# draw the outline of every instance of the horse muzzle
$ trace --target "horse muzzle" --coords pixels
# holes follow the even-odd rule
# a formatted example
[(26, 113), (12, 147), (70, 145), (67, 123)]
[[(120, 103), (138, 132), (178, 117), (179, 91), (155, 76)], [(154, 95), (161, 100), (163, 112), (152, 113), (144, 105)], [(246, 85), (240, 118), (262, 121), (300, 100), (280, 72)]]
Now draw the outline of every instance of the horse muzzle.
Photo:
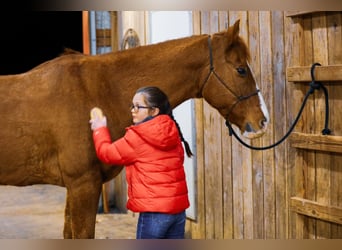
[(264, 119), (262, 119), (259, 123), (258, 128), (254, 128), (254, 126), (250, 123), (246, 123), (245, 128), (245, 129), (242, 134), (245, 138), (252, 139), (254, 139), (260, 137), (265, 134), (266, 130), (267, 130), (268, 122), (266, 118)]

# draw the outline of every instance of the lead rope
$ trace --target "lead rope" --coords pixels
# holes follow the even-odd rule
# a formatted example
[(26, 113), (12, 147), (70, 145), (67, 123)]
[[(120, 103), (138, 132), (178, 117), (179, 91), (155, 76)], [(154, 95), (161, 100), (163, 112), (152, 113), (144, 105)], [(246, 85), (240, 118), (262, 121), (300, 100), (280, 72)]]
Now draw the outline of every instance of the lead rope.
[(316, 66), (320, 66), (322, 65), (318, 63), (314, 63), (311, 68), (311, 76), (312, 80), (310, 84), (310, 88), (306, 94), (298, 114), (290, 128), (286, 134), (277, 142), (271, 145), (263, 147), (257, 147), (246, 144), (235, 132), (232, 127), (230, 123), (227, 118), (226, 123), (225, 123), (229, 130), (229, 135), (231, 136), (233, 135), (241, 144), (250, 149), (257, 150), (266, 150), (275, 147), (281, 143), (288, 137), (295, 127), (301, 115), (306, 103), (309, 96), (314, 93), (315, 90), (319, 90), (321, 88), (323, 89), (325, 97), (325, 120), (324, 129), (322, 130), (322, 134), (324, 135), (328, 135), (332, 132), (331, 131), (328, 127), (329, 115), (329, 110), (328, 93), (327, 89), (321, 82), (317, 82), (315, 81), (314, 72)]

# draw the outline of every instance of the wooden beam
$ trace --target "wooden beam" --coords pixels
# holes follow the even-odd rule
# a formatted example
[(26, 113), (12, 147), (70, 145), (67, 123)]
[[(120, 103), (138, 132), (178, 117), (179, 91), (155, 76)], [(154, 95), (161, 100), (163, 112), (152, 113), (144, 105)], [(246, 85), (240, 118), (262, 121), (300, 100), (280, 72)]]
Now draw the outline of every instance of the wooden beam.
[[(342, 63), (337, 65), (321, 66), (317, 66), (314, 73), (316, 82), (317, 81), (342, 81)], [(303, 66), (301, 67), (291, 67), (287, 68), (287, 81), (292, 82), (310, 82), (312, 81), (311, 76), (311, 66)]]
[(119, 21), (118, 12), (116, 11), (112, 11), (110, 12), (111, 18), (111, 43), (112, 51), (118, 51), (119, 49)]
[(87, 11), (82, 11), (82, 30), (83, 48), (83, 53), (87, 55), (91, 54), (90, 53), (90, 37), (89, 20), (89, 12)]
[(317, 202), (298, 197), (291, 197), (290, 202), (290, 209), (295, 212), (304, 215), (322, 220), (331, 222), (339, 224), (342, 224), (342, 208), (338, 207), (321, 204)]
[(321, 11), (286, 11), (285, 13), (286, 17), (293, 17), (305, 15), (319, 12), (323, 12)]
[(296, 132), (293, 132), (290, 136), (290, 143), (291, 147), (298, 148), (315, 150), (322, 151), (333, 152), (342, 153), (342, 136), (321, 135), (317, 134), (313, 135), (314, 134), (308, 134)]

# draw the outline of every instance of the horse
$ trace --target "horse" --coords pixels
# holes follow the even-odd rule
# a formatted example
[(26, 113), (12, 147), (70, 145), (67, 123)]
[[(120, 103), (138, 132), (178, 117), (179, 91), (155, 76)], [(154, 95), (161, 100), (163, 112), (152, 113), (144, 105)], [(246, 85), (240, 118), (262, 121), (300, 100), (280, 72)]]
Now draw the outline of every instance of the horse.
[(49, 184), (65, 187), (67, 192), (65, 206), (63, 235), (64, 239), (77, 238), (94, 238), (96, 217), (102, 184), (117, 176), (124, 166), (111, 166), (103, 164), (98, 160), (94, 149), (89, 121), (89, 111), (96, 106), (102, 109), (107, 118), (108, 127), (114, 141), (124, 135), (125, 128), (131, 125), (131, 115), (129, 109), (133, 95), (138, 88), (149, 85), (157, 86), (167, 94), (173, 108), (190, 98), (203, 98), (225, 118), (238, 127), (243, 135), (249, 138), (259, 137), (265, 133), (269, 119), (266, 107), (249, 65), (250, 53), (246, 44), (239, 34), (239, 20), (225, 30), (211, 35), (204, 34), (169, 40), (155, 44), (141, 46), (126, 50), (97, 55), (87, 55), (80, 53), (69, 53), (47, 61), (24, 73), (0, 76), (0, 115), (1, 119), (0, 140), (0, 185), (25, 186), (39, 184)]

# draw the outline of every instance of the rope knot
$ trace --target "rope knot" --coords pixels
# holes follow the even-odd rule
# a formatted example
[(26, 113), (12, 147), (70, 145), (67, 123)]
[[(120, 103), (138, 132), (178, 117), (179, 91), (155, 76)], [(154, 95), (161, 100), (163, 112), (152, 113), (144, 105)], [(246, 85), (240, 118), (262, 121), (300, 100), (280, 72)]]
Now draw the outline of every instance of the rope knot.
[(310, 88), (309, 92), (310, 94), (314, 93), (315, 90), (319, 90), (321, 86), (321, 83), (313, 81), (310, 83)]
[(316, 65), (317, 66), (321, 66), (321, 64), (319, 63), (314, 63), (313, 65), (312, 63), (311, 70), (310, 70), (312, 82), (310, 84), (309, 94), (312, 94), (315, 90), (319, 90), (322, 84), (320, 82), (316, 82), (314, 73)]
[(331, 130), (328, 128), (324, 128), (322, 131), (322, 135), (330, 135), (331, 134)]

